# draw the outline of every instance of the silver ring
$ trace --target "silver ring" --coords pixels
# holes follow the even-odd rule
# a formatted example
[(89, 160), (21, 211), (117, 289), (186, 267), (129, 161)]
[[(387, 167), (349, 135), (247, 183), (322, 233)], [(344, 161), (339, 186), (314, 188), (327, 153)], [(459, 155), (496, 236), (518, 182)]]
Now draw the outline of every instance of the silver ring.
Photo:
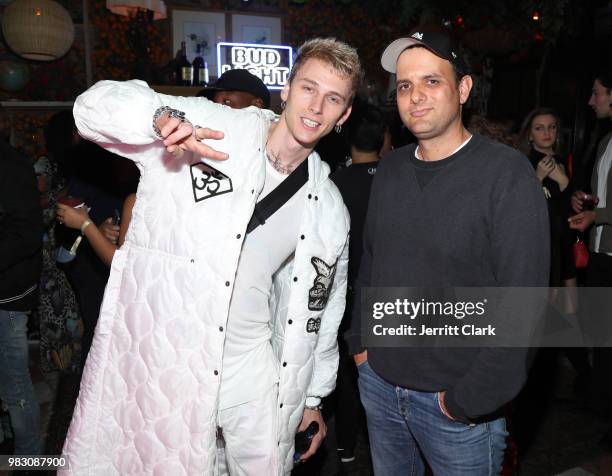
[(192, 129), (192, 135), (194, 129), (193, 124), (186, 118), (184, 117), (180, 119), (181, 121), (181, 125), (180, 123), (179, 127), (185, 124), (189, 125)]
[(202, 129), (202, 127), (198, 125), (193, 125), (193, 135), (195, 139), (195, 140), (199, 142), (200, 141), (205, 139), (199, 139), (197, 135), (197, 131), (200, 129)]

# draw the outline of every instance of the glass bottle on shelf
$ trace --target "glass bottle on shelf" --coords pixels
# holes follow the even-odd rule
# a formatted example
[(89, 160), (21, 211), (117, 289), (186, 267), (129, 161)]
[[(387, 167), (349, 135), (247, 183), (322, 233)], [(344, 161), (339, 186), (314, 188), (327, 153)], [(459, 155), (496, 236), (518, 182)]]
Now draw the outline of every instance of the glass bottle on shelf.
[(192, 64), (193, 68), (193, 86), (199, 86), (206, 87), (208, 84), (208, 79), (207, 62), (204, 61), (201, 55), (201, 45), (197, 44), (196, 57), (195, 57)]
[(181, 49), (177, 52), (176, 63), (176, 84), (184, 86), (191, 86), (193, 79), (193, 69), (192, 65), (188, 60), (186, 54), (186, 45), (185, 41), (181, 41)]

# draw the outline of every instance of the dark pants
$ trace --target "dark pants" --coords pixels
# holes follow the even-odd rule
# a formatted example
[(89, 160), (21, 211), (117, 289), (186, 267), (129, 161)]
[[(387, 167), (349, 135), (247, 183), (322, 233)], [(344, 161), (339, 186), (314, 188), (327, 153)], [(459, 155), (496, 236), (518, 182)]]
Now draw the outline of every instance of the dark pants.
[(35, 394), (28, 366), (29, 359), (27, 335), (27, 324), (29, 312), (0, 310), (0, 398), (2, 399), (4, 408), (9, 411), (13, 432), (15, 437), (14, 446), (14, 453), (18, 455), (36, 455), (41, 453), (40, 408)]
[(336, 423), (337, 446), (339, 450), (342, 449), (341, 455), (353, 456), (357, 440), (361, 427), (363, 411), (359, 397), (356, 366), (351, 356), (341, 353), (338, 371), (336, 387), (334, 394), (335, 399), (334, 404)]
[[(608, 347), (595, 347), (593, 350), (593, 360), (591, 394), (591, 404), (593, 409), (606, 413), (612, 412), (612, 376), (612, 348)], [(592, 253), (590, 257), (586, 275), (586, 282), (587, 286), (598, 287), (612, 287), (612, 257), (602, 253)]]
[(84, 366), (92, 342), (109, 273), (109, 269), (94, 253), (90, 246), (82, 243), (76, 258), (66, 266), (65, 271), (75, 293), (80, 309), (84, 327), (82, 339), (82, 362)]

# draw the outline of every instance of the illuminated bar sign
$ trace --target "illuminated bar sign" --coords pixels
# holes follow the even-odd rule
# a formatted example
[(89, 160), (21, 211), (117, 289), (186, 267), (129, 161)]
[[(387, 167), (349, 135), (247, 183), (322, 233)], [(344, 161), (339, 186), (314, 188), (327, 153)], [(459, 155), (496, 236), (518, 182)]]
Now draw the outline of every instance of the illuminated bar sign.
[(230, 69), (245, 69), (260, 78), (270, 90), (281, 90), (286, 83), (293, 63), (292, 47), (272, 45), (218, 42), (217, 47), (217, 72), (218, 76)]

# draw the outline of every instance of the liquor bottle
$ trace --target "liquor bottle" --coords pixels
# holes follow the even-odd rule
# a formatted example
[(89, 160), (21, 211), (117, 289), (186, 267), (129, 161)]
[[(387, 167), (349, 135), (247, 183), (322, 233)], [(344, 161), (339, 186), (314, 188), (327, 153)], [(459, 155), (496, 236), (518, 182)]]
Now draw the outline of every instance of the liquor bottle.
[(193, 70), (192, 66), (187, 59), (186, 52), (186, 44), (184, 40), (181, 44), (181, 49), (177, 52), (176, 63), (176, 85), (190, 86), (192, 84), (193, 76)]
[(178, 85), (182, 85), (182, 73), (180, 63), (181, 65), (182, 53), (182, 48), (179, 48), (176, 53), (175, 57), (171, 62), (174, 69), (173, 80), (174, 78), (174, 84)]
[(197, 44), (196, 57), (195, 57), (192, 64), (193, 68), (193, 86), (201, 86), (206, 87), (208, 82), (207, 73), (207, 64), (203, 59), (201, 55), (201, 45)]

